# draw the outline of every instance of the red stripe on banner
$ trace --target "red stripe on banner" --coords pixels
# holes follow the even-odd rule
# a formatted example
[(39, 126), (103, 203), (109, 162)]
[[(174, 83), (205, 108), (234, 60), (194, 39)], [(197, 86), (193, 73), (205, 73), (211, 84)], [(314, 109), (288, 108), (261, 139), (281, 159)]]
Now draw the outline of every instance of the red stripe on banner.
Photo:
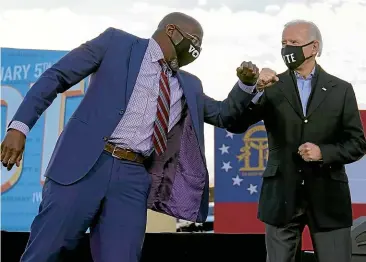
[[(263, 223), (257, 219), (257, 203), (215, 203), (215, 208), (214, 212), (215, 214), (214, 233), (240, 234), (265, 234), (264, 223)], [(362, 216), (366, 216), (366, 204), (353, 204), (353, 214), (354, 220)], [(311, 241), (310, 234), (308, 229), (306, 226), (303, 236), (302, 249), (311, 251), (313, 248)]]
[[(366, 216), (366, 204), (352, 204), (353, 210), (353, 218), (356, 219), (362, 216)], [(313, 246), (312, 245), (309, 230), (306, 226), (303, 236), (303, 242), (302, 249), (305, 250), (309, 250), (309, 251), (313, 250)]]
[(362, 110), (360, 111), (361, 119), (363, 124), (363, 128), (366, 134), (366, 110)]
[(219, 233), (258, 234), (264, 234), (264, 224), (257, 219), (257, 203), (219, 203), (215, 202), (214, 212), (215, 216), (214, 231), (215, 233)]

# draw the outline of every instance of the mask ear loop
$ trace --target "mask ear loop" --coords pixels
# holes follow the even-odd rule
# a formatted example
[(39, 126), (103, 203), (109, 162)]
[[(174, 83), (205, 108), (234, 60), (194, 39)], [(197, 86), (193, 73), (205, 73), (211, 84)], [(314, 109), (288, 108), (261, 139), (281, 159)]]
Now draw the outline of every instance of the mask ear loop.
[[(312, 46), (312, 50), (316, 49), (315, 48), (315, 40), (314, 40), (310, 42), (300, 47), (302, 47), (302, 48), (307, 46), (311, 44), (314, 44)], [(311, 54), (309, 57), (305, 58), (305, 61), (317, 55), (315, 54)]]
[[(184, 36), (180, 31), (177, 25), (173, 24), (172, 25), (174, 28), (172, 33), (170, 37), (170, 35), (166, 33), (169, 39), (172, 44), (174, 49), (175, 49), (177, 45), (178, 45), (184, 40)], [(173, 74), (179, 69), (177, 57), (175, 57), (175, 58), (170, 61), (167, 61), (169, 68), (172, 70)], [(182, 37), (182, 39), (177, 43), (174, 42), (172, 38), (173, 38), (174, 32), (175, 31), (177, 31)], [(177, 56), (177, 54), (175, 55)]]
[[(312, 49), (314, 51), (316, 51), (316, 48), (315, 41), (312, 41), (313, 44)], [(314, 54), (310, 57), (314, 57), (312, 56), (316, 57), (317, 53)]]
[[(183, 34), (182, 34), (177, 26), (178, 25), (172, 24), (170, 25), (174, 27), (175, 28), (172, 28), (173, 31), (170, 36), (167, 32), (165, 32), (168, 37), (173, 45), (174, 46), (178, 45), (184, 38)], [(182, 39), (176, 43), (173, 40), (174, 31), (176, 31), (181, 35)]]
[[(319, 52), (319, 47), (320, 43), (318, 41), (318, 50), (314, 56), (317, 56)], [(317, 50), (316, 45), (314, 40), (314, 47), (313, 45), (315, 52)]]
[(186, 38), (182, 31), (181, 30), (177, 25), (173, 25), (175, 26), (175, 30), (180, 34), (181, 38), (181, 40), (177, 43), (175, 44), (178, 45)]

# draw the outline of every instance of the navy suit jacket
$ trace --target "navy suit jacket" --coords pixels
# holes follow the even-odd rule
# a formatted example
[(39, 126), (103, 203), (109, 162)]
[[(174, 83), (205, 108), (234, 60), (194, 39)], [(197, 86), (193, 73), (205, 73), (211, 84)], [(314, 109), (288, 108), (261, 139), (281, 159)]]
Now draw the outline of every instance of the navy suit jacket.
[[(38, 119), (60, 92), (64, 92), (91, 74), (89, 86), (85, 96), (65, 127), (58, 140), (46, 171), (45, 176), (63, 185), (68, 185), (76, 182), (84, 177), (93, 166), (101, 154), (108, 139), (123, 116), (132, 93), (149, 40), (140, 38), (120, 30), (109, 28), (100, 35), (68, 53), (41, 76), (28, 92), (16, 113), (13, 119), (24, 123), (32, 128)], [(147, 167), (153, 178), (148, 207), (156, 211), (187, 220), (201, 222), (206, 219), (208, 206), (208, 175), (204, 153), (204, 122), (220, 127), (225, 128), (239, 116), (249, 104), (254, 95), (243, 92), (236, 84), (225, 101), (217, 101), (204, 95), (200, 80), (196, 76), (180, 70), (177, 75), (185, 96), (188, 108), (181, 120), (168, 134), (168, 149), (161, 157), (153, 156)]]

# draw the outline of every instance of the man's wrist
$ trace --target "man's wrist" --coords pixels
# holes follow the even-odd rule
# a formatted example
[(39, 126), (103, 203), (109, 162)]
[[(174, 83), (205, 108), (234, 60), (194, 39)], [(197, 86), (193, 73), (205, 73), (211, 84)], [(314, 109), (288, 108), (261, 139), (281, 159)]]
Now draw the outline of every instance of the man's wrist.
[(27, 136), (30, 130), (28, 126), (25, 124), (19, 121), (12, 121), (10, 125), (9, 126), (7, 131), (12, 130), (16, 130), (22, 133), (26, 136)]
[(258, 92), (256, 88), (256, 82), (253, 86), (252, 82), (251, 85), (250, 85), (243, 83), (239, 78), (238, 84), (241, 89), (246, 92), (250, 94), (256, 95), (255, 94)]
[(257, 81), (251, 82), (246, 82), (239, 79), (244, 85), (249, 86), (255, 86), (256, 85)]

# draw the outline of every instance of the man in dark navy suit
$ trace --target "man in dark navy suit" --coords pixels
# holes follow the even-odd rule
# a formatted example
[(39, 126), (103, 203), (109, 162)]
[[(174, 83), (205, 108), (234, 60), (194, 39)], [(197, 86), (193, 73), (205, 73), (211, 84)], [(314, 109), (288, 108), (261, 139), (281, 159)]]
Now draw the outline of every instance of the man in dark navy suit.
[(204, 122), (220, 127), (225, 128), (239, 116), (255, 95), (252, 91), (248, 92), (247, 87), (257, 83), (258, 69), (251, 63), (244, 63), (236, 70), (242, 87), (236, 84), (225, 101), (216, 101), (204, 94), (200, 80), (195, 76), (179, 69), (193, 61), (200, 55), (203, 32), (200, 24), (193, 18), (180, 13), (171, 13), (163, 19), (151, 39), (143, 39), (111, 27), (94, 39), (71, 51), (42, 75), (27, 94), (11, 122), (2, 146), (1, 162), (9, 169), (21, 161), (27, 134), (58, 94), (63, 92), (91, 74), (89, 87), (84, 98), (70, 119), (59, 138), (45, 174), (46, 178), (43, 190), (43, 198), (38, 214), (32, 223), (29, 241), (21, 262), (49, 262), (58, 260), (63, 249), (73, 249), (87, 229), (91, 228), (91, 248), (94, 262), (111, 262), (116, 261), (135, 262), (139, 259), (145, 231), (147, 208), (186, 220), (202, 222), (206, 219), (208, 207), (208, 175), (204, 153)]

